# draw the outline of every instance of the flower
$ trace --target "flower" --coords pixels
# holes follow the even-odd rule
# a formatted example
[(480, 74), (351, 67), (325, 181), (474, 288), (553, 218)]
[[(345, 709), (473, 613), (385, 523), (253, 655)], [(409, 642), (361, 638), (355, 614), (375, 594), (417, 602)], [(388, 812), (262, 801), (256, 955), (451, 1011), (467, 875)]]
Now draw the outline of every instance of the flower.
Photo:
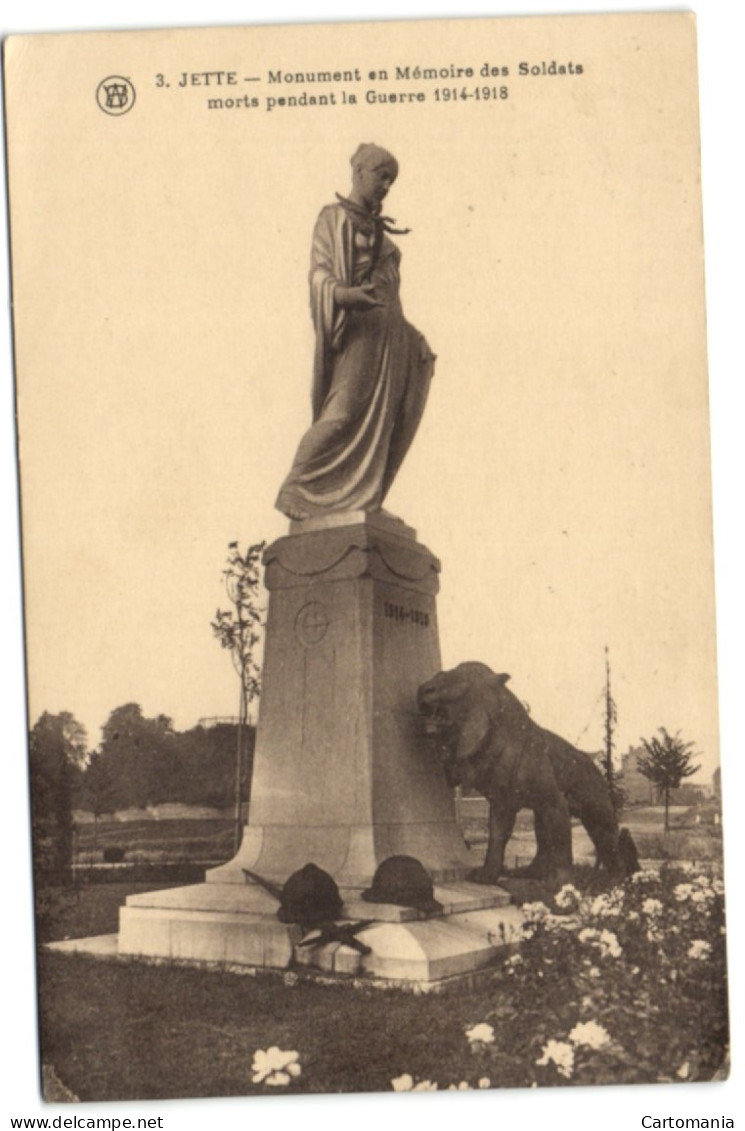
[(487, 1077), (483, 1077), (478, 1080), (478, 1088), (482, 1089), (491, 1087), (491, 1079)]
[(576, 1024), (569, 1034), (569, 1039), (573, 1044), (599, 1050), (610, 1043), (610, 1037), (606, 1029), (594, 1021)]
[(675, 888), (673, 894), (676, 901), (683, 902), (690, 898), (694, 891), (695, 890), (692, 884), (678, 884)]
[(301, 1074), (298, 1053), (294, 1051), (281, 1050), (276, 1046), (272, 1046), (266, 1050), (256, 1050), (252, 1064), (253, 1078), (253, 1083), (264, 1083), (270, 1086), (283, 1086), (289, 1084), (292, 1077), (296, 1077)]
[(422, 1080), (415, 1084), (411, 1075), (407, 1073), (391, 1080), (391, 1085), (394, 1091), (399, 1092), (411, 1091), (415, 1092), (434, 1091), (438, 1090), (438, 1085), (430, 1080)]
[(538, 922), (546, 918), (550, 913), (549, 908), (541, 901), (527, 902), (523, 904), (521, 908), (524, 918), (528, 921), (534, 921)]
[(705, 940), (697, 939), (692, 942), (686, 956), (694, 959), (705, 959), (711, 956), (711, 945)]
[(631, 883), (635, 885), (639, 885), (647, 883), (657, 882), (659, 879), (659, 872), (654, 869), (645, 869), (633, 874), (631, 878)]
[(453, 1084), (449, 1085), (448, 1090), (453, 1091), (459, 1091), (470, 1090), (470, 1086), (467, 1081), (462, 1081), (458, 1084)]
[(620, 913), (620, 901), (617, 895), (600, 894), (589, 904), (589, 913), (594, 916), (601, 917), (617, 917)]
[(619, 957), (622, 953), (622, 949), (615, 934), (607, 930), (602, 930), (597, 945), (600, 947), (602, 956)]
[(654, 916), (662, 913), (663, 909), (663, 906), (660, 900), (652, 898), (647, 898), (642, 905), (642, 909), (647, 916)]
[(544, 1046), (542, 1050), (542, 1056), (535, 1062), (539, 1066), (547, 1066), (552, 1063), (558, 1072), (567, 1079), (571, 1077), (574, 1065), (574, 1051), (571, 1045), (565, 1042), (550, 1039)]
[(678, 1077), (683, 1080), (688, 1079), (690, 1072), (690, 1067), (689, 1062), (685, 1061), (680, 1067), (677, 1072)]
[(580, 892), (571, 884), (564, 884), (554, 898), (556, 906), (562, 909), (570, 909), (577, 906), (581, 897)]
[(599, 938), (599, 932), (592, 928), (584, 928), (579, 932), (578, 936), (579, 942), (593, 942)]
[(493, 1043), (495, 1039), (495, 1035), (493, 1027), (486, 1023), (479, 1023), (465, 1031), (465, 1036), (472, 1045), (480, 1043), (487, 1044)]
[(615, 934), (605, 929), (601, 931), (591, 928), (585, 928), (578, 933), (578, 938), (580, 942), (586, 942), (598, 947), (602, 956), (620, 957), (622, 949)]

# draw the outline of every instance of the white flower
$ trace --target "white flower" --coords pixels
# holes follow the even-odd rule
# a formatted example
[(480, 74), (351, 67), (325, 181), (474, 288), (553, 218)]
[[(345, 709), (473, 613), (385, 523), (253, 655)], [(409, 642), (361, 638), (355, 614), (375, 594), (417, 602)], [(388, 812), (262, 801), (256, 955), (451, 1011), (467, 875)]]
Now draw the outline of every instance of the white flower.
[(594, 1021), (576, 1024), (569, 1034), (569, 1041), (578, 1046), (584, 1046), (593, 1049), (600, 1049), (610, 1043), (610, 1037), (607, 1031)]
[(599, 932), (592, 928), (584, 928), (579, 932), (578, 937), (579, 941), (584, 942), (593, 942), (599, 938)]
[(524, 959), (519, 953), (515, 953), (506, 960), (505, 965), (509, 967), (515, 967), (520, 965), (524, 963)]
[(536, 923), (540, 922), (548, 917), (550, 913), (549, 909), (543, 902), (537, 901), (536, 902), (526, 903), (522, 905), (521, 909), (525, 922), (532, 923)]
[(404, 1074), (391, 1080), (391, 1085), (394, 1091), (398, 1092), (411, 1091), (415, 1082), (410, 1074)]
[(478, 1088), (482, 1089), (491, 1087), (491, 1079), (487, 1077), (483, 1077), (478, 1080)]
[(427, 1080), (423, 1080), (416, 1083), (411, 1090), (415, 1092), (426, 1092), (439, 1090), (437, 1083)]
[(725, 890), (723, 882), (719, 878), (712, 880), (712, 889), (715, 895), (723, 895)]
[(685, 1061), (680, 1067), (677, 1072), (677, 1075), (679, 1078), (684, 1080), (688, 1078), (690, 1074), (690, 1067), (689, 1062)]
[(465, 1031), (465, 1036), (472, 1045), (478, 1043), (489, 1044), (493, 1043), (495, 1039), (495, 1035), (493, 1027), (489, 1024), (485, 1023), (480, 1023)]
[(619, 897), (615, 893), (612, 895), (602, 894), (596, 897), (589, 905), (589, 913), (594, 916), (601, 917), (617, 917), (620, 913), (621, 909)]
[(564, 884), (554, 898), (556, 906), (563, 909), (569, 909), (577, 906), (581, 897), (580, 892), (571, 884)]
[(595, 978), (600, 978), (600, 971), (597, 967), (593, 966), (588, 970), (588, 976)]
[(695, 890), (692, 884), (678, 884), (675, 888), (673, 893), (676, 901), (683, 902), (690, 898), (694, 891)]
[(448, 1090), (453, 1091), (461, 1091), (470, 1090), (470, 1086), (467, 1081), (462, 1081), (458, 1084), (453, 1084), (449, 1085)]
[(644, 869), (644, 870), (634, 873), (631, 878), (631, 883), (637, 885), (659, 881), (659, 871), (654, 869)]
[(301, 1073), (301, 1068), (298, 1062), (298, 1053), (294, 1051), (281, 1050), (276, 1046), (272, 1046), (266, 1050), (256, 1050), (252, 1064), (253, 1078), (253, 1083), (264, 1083), (270, 1086), (283, 1086), (289, 1084), (292, 1077), (298, 1077)]
[(652, 898), (647, 898), (642, 905), (642, 909), (645, 914), (649, 916), (654, 916), (663, 913), (663, 906), (660, 900)]
[(695, 959), (705, 959), (711, 956), (711, 945), (705, 940), (698, 939), (693, 941), (687, 953), (687, 957)]
[(597, 944), (600, 948), (603, 956), (619, 957), (622, 953), (622, 949), (615, 934), (607, 930), (603, 930), (600, 935), (600, 938)]
[(566, 1078), (570, 1078), (572, 1074), (574, 1065), (574, 1050), (568, 1043), (551, 1039), (544, 1045), (541, 1057), (535, 1062), (539, 1066), (547, 1066), (552, 1063), (559, 1073)]

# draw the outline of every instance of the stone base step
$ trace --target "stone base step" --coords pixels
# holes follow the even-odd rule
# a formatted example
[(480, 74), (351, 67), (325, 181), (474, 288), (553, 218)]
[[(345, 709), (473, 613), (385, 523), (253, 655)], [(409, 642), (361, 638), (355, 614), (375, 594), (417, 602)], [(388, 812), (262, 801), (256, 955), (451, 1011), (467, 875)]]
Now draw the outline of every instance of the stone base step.
[(331, 973), (428, 983), (477, 970), (488, 964), (501, 948), (517, 940), (522, 915), (501, 889), (465, 883), (435, 886), (435, 897), (444, 907), (443, 913), (435, 916), (389, 904), (373, 904), (360, 899), (357, 891), (345, 892), (344, 921), (375, 920), (355, 937), (372, 950), (367, 956), (339, 941), (299, 947), (304, 938), (312, 940), (319, 932), (304, 932), (299, 925), (281, 923), (276, 916), (277, 900), (258, 886), (209, 883), (130, 896), (121, 911), (117, 953), (123, 955), (284, 969), (295, 963)]

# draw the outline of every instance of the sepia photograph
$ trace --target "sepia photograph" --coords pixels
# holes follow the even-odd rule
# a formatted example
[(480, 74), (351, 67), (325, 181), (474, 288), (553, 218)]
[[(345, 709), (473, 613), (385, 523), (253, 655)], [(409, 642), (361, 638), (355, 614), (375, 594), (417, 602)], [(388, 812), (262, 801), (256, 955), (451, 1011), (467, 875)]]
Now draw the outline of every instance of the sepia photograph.
[(11, 579), (9, 671), (18, 725), (10, 737), (12, 830), (26, 970), (12, 1013), (24, 1013), (22, 1091), (10, 1115), (75, 1111), (134, 1116), (131, 1126), (176, 1127), (210, 1118), (358, 1118), (404, 1118), (422, 1103), (460, 1103), (472, 1118), (575, 1119), (612, 1104), (619, 1127), (735, 1127), (737, 1074), (736, 857), (738, 760), (733, 729), (736, 620), (723, 488), (737, 491), (730, 447), (713, 425), (739, 415), (730, 395), (736, 356), (716, 333), (734, 315), (732, 285), (721, 287), (722, 237), (706, 210), (720, 182), (708, 179), (706, 95), (705, 11), (444, 12), (291, 14), (272, 23), (208, 15), (192, 27), (161, 20), (12, 27), (2, 42), (9, 298), (6, 460)]

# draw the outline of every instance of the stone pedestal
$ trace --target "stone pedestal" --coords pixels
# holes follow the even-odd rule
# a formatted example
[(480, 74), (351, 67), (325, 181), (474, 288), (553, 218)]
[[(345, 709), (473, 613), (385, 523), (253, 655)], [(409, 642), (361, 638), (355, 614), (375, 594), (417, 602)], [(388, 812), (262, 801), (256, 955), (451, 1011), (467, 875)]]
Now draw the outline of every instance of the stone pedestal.
[[(463, 882), (473, 864), (456, 823), (454, 799), (424, 735), (416, 705), (417, 688), (440, 668), (435, 600), (440, 563), (399, 519), (362, 513), (300, 523), (265, 551), (266, 583), (270, 592), (263, 674), (263, 685), (249, 821), (236, 858), (208, 872), (205, 884), (131, 896), (120, 913), (119, 954), (285, 968), (293, 962), (332, 972), (429, 984), (481, 968), (512, 938), (519, 914), (501, 890)], [(303, 946), (302, 928), (277, 921), (278, 901), (246, 878), (244, 868), (278, 884), (311, 861), (333, 875), (343, 895), (345, 921), (374, 920), (358, 937), (372, 950), (368, 956), (337, 942)], [(360, 897), (382, 860), (397, 854), (416, 856), (432, 876), (443, 912), (435, 916), (392, 905), (366, 903)]]
[(266, 550), (266, 585), (270, 592), (260, 717), (256, 744), (250, 816), (239, 853), (233, 861), (208, 873), (207, 882), (244, 883), (243, 867), (280, 883), (310, 860), (332, 874), (340, 887), (367, 887), (379, 862), (394, 854), (409, 854), (419, 859), (436, 880), (463, 878), (472, 866), (456, 823), (453, 796), (425, 740), (416, 708), (416, 689), (440, 668), (435, 600), (440, 564), (399, 519), (360, 514), (293, 524), (290, 534)]

